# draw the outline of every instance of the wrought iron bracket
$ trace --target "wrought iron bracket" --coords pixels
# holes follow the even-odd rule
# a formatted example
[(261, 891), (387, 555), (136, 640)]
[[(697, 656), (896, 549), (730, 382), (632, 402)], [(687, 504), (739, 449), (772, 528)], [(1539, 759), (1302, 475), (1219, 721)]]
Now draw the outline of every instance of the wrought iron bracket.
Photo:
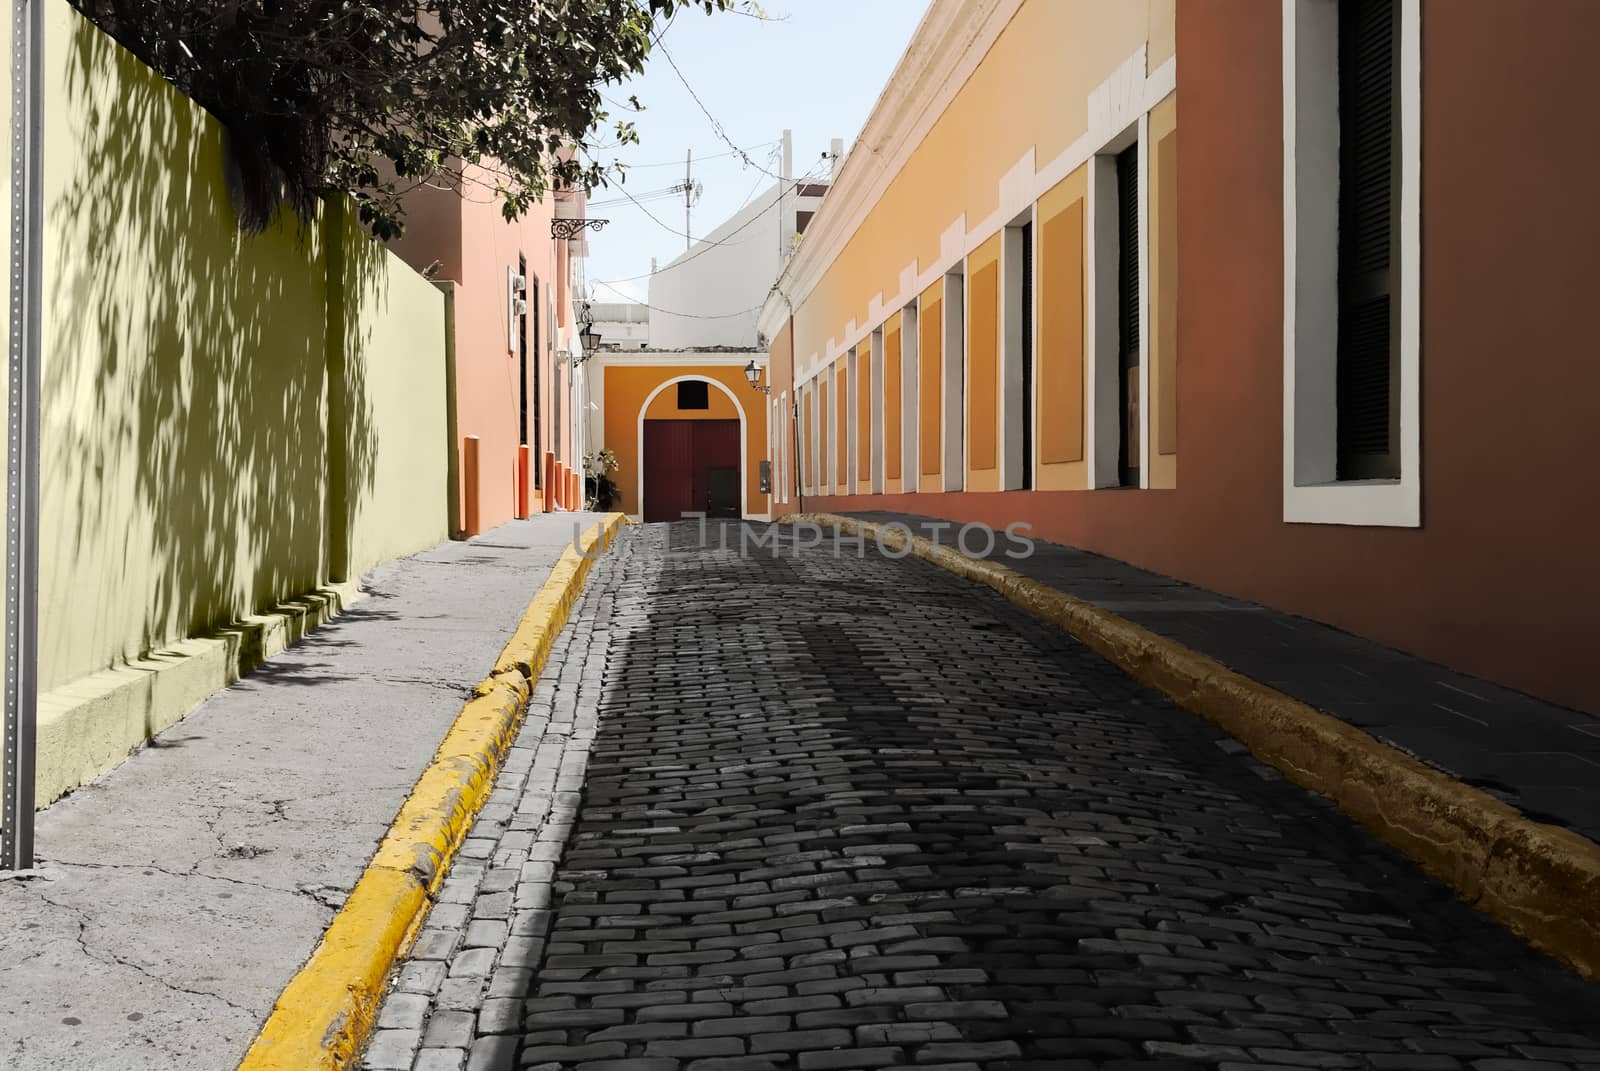
[(558, 218), (551, 220), (551, 239), (570, 239), (577, 236), (587, 227), (599, 232), (610, 221), (606, 219)]

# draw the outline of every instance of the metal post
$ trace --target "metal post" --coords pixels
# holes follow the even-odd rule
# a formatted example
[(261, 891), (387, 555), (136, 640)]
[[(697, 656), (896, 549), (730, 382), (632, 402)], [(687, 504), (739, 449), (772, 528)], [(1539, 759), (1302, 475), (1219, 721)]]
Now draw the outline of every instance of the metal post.
[(480, 436), (468, 435), (463, 438), (462, 454), (463, 512), (461, 527), (465, 539), (481, 534), (480, 485), (479, 481), (480, 463)]
[(527, 519), (531, 513), (530, 478), (531, 474), (530, 447), (526, 442), (517, 446), (517, 461), (516, 465), (517, 485), (516, 515), (518, 519)]
[(38, 535), (37, 531), (41, 275), (42, 271), (42, 0), (14, 0), (12, 92), (9, 379), (6, 487), (6, 560), (4, 685), (4, 752), (0, 759), (0, 869), (27, 869), (33, 865), (35, 788)]

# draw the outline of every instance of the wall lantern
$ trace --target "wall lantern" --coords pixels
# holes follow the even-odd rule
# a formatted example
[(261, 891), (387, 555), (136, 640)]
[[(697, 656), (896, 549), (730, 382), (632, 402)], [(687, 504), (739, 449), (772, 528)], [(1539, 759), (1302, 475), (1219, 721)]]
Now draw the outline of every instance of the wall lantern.
[(580, 364), (590, 358), (598, 351), (601, 335), (594, 330), (592, 313), (589, 303), (585, 302), (581, 307), (579, 314), (579, 322), (580, 326), (579, 337), (582, 350), (582, 354), (575, 363)]
[(770, 394), (771, 385), (765, 386), (761, 385), (761, 380), (763, 376), (763, 370), (753, 358), (744, 368), (744, 375), (752, 388), (764, 394)]

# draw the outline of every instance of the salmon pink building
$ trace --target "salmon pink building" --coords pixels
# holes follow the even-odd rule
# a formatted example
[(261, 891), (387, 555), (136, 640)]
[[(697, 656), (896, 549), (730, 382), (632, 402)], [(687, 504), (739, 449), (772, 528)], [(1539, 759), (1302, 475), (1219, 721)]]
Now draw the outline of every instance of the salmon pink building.
[(581, 507), (582, 448), (578, 407), (582, 391), (581, 352), (572, 299), (587, 251), (584, 228), (577, 227), (572, 237), (557, 237), (556, 220), (581, 218), (585, 207), (581, 193), (553, 191), (515, 223), (504, 220), (496, 199), (423, 185), (407, 196), (406, 234), (391, 247), (408, 263), (430, 275), (450, 296), (447, 331), (452, 344), (449, 443), (440, 445), (451, 457), (450, 513), (454, 535), (470, 535), (543, 509)]
[(1589, 129), (1600, 4), (1433, 0), (934, 0), (761, 315), (782, 428), (774, 436), (775, 512), (889, 510), (995, 526), (1027, 521), (1036, 535), (1318, 621), (1560, 703), (1600, 711), (1589, 610), (1600, 597), (1592, 544), (1600, 503), (1588, 458), (1599, 377), (1585, 314), (1600, 277), (1589, 236), (1600, 232), (1600, 207), (1588, 188), (1600, 156)]

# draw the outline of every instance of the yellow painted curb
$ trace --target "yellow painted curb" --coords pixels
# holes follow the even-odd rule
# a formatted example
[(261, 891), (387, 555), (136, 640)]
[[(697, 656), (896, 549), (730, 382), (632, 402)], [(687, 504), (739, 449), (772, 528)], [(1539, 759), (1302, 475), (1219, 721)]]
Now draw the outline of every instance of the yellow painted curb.
[(476, 687), (409, 796), (347, 900), (328, 927), (308, 962), (285, 988), (239, 1068), (244, 1071), (331, 1071), (351, 1066), (371, 1030), (392, 964), (411, 942), (454, 855), (491, 790), (501, 762), (522, 721), (531, 690), (589, 572), (592, 560), (610, 546), (623, 516), (613, 512), (585, 532), (577, 548), (568, 546), (536, 595), (496, 663), (495, 673)]
[(1600, 845), (1562, 828), (1532, 821), (1513, 807), (1416, 760), (1355, 727), (1099, 607), (1028, 578), (998, 563), (973, 559), (900, 529), (830, 514), (800, 514), (786, 518), (876, 540), (886, 547), (909, 552), (964, 578), (987, 585), (1027, 611), (1059, 627), (1136, 679), (1244, 742), (1255, 757), (1279, 769), (1291, 781), (1324, 796), (1512, 931), (1588, 978), (1600, 978)]

